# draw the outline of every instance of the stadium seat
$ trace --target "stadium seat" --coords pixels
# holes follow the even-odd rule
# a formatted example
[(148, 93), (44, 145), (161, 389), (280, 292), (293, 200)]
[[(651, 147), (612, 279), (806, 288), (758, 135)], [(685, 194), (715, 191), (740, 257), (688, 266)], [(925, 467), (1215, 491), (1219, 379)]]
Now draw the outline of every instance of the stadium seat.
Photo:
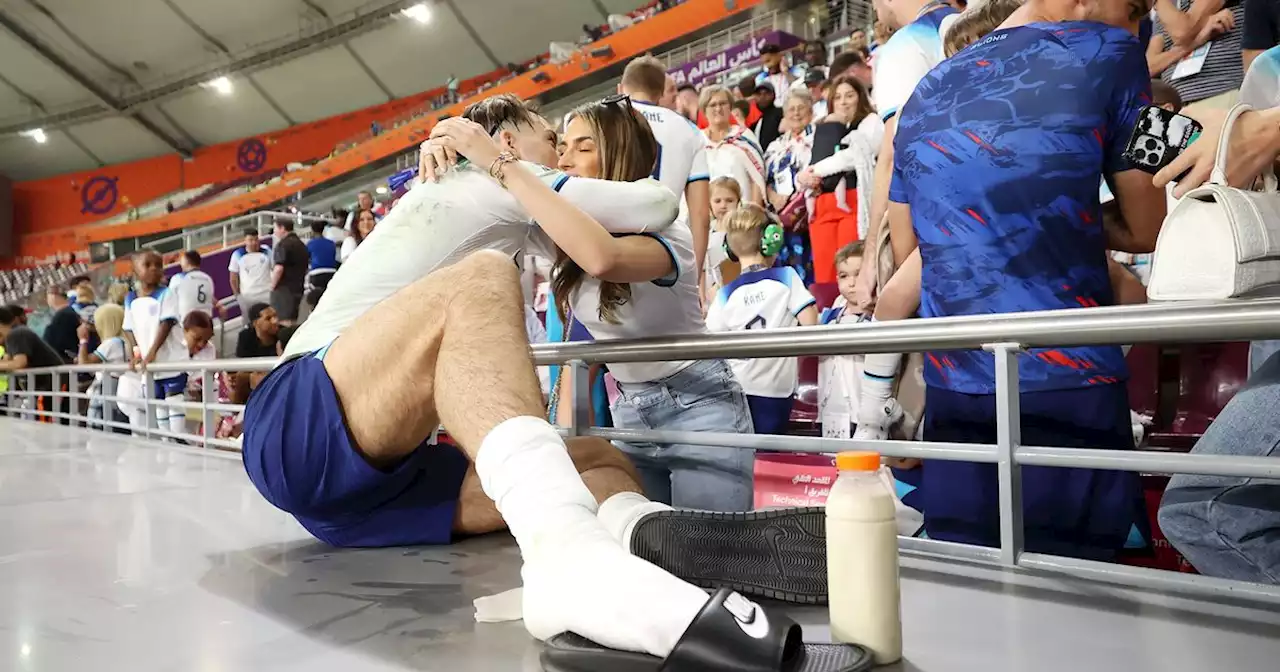
[(1200, 436), (1247, 380), (1249, 344), (1244, 342), (1191, 344), (1180, 346), (1178, 400), (1174, 417), (1170, 429), (1174, 434)]

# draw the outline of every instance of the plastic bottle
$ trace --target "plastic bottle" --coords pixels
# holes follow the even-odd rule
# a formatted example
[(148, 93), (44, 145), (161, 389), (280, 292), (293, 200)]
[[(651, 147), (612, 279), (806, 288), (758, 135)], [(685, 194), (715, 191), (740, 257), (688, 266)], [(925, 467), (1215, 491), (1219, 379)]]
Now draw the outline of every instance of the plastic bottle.
[(902, 657), (902, 643), (897, 532), (893, 494), (880, 478), (880, 455), (873, 452), (845, 452), (837, 455), (838, 477), (830, 492), (826, 506), (826, 522), (830, 620), (832, 637), (836, 641), (861, 645), (873, 653), (876, 665), (890, 664)]

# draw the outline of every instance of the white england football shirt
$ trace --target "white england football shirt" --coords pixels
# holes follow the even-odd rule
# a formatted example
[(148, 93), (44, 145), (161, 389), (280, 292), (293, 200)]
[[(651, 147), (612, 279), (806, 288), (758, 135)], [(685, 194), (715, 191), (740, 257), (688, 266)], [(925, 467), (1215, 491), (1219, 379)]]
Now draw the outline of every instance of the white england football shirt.
[[(134, 340), (144, 357), (151, 349), (159, 333), (161, 323), (168, 321), (175, 323), (168, 337), (157, 350), (156, 362), (178, 362), (188, 360), (189, 356), (183, 337), (183, 331), (178, 322), (178, 304), (176, 295), (167, 288), (159, 288), (150, 294), (140, 295), (133, 291), (127, 294), (124, 305), (125, 311), (123, 330), (133, 334)], [(154, 379), (165, 379), (178, 376), (182, 372), (155, 372)]]
[(916, 20), (899, 30), (874, 53), (872, 99), (882, 119), (886, 121), (895, 115), (906, 103), (922, 78), (943, 59), (943, 37), (958, 13), (950, 5), (935, 1), (926, 6)]
[[(284, 358), (315, 351), (328, 345), (369, 309), (434, 270), (451, 265), (472, 252), (487, 249), (500, 251), (515, 260), (524, 254), (534, 224), (516, 199), (482, 170), (464, 166), (446, 175), (439, 182), (419, 184), (405, 195), (333, 277), (317, 307), (290, 340)], [(669, 227), (677, 213), (678, 200), (671, 191), (652, 179), (631, 183), (569, 177), (562, 172), (526, 163), (542, 180), (613, 233), (635, 233)]]
[(238, 249), (232, 254), (228, 268), (229, 271), (238, 273), (240, 280), (240, 295), (251, 297), (264, 297), (269, 296), (271, 288), (271, 275), (273, 266), (270, 248), (261, 245), (258, 251), (249, 251), (244, 248)]
[[(599, 281), (588, 275), (570, 299), (573, 320), (585, 328), (594, 339), (641, 338), (701, 333), (706, 331), (700, 308), (691, 229), (687, 226), (676, 225), (652, 236), (664, 245), (673, 262), (674, 270), (668, 276), (649, 282), (631, 284), (632, 298), (619, 308), (617, 325), (599, 318)], [(649, 382), (668, 377), (691, 365), (692, 361), (609, 363), (608, 368), (617, 381), (625, 383)], [(545, 233), (539, 230), (531, 240), (531, 246), (551, 254), (554, 249)]]
[(682, 196), (687, 185), (692, 182), (710, 179), (706, 154), (706, 138), (695, 124), (673, 110), (637, 101), (632, 104), (647, 120), (659, 145), (657, 166), (652, 176), (678, 196)]
[[(732, 331), (782, 328), (798, 326), (798, 314), (816, 302), (792, 267), (780, 267), (744, 273), (719, 291), (707, 313), (707, 327), (713, 331)], [(797, 383), (798, 368), (796, 357), (730, 360), (730, 364), (745, 393), (756, 396), (780, 398), (790, 397), (794, 393)]]
[(175, 294), (177, 298), (178, 308), (177, 312), (179, 326), (183, 323), (188, 315), (197, 310), (205, 313), (212, 318), (214, 314), (214, 286), (213, 279), (206, 273), (197, 269), (189, 272), (181, 272), (173, 276), (169, 282), (169, 291)]

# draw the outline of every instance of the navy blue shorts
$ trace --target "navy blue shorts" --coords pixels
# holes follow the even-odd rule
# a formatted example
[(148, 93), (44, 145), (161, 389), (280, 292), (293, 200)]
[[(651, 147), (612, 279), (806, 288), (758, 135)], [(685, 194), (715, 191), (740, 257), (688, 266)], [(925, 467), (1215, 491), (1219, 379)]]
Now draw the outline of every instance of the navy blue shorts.
[(793, 402), (793, 397), (779, 398), (749, 395), (745, 395), (747, 400), (754, 428), (756, 434), (786, 434), (788, 429)]
[(157, 379), (153, 379), (152, 399), (163, 400), (173, 396), (184, 395), (188, 382), (188, 373), (181, 373), (179, 375), (167, 378)]
[(271, 504), (293, 515), (315, 538), (338, 547), (376, 547), (449, 543), (462, 482), (469, 465), (468, 457), (452, 445), (422, 445), (392, 469), (382, 471), (371, 466), (353, 446), (336, 392), (320, 357), (308, 355), (286, 362), (269, 374), (251, 395), (245, 410), (243, 460), (250, 480)]
[[(1027, 551), (1102, 560), (1109, 559), (1122, 549), (1133, 525), (1143, 519), (1140, 483), (1137, 473), (1086, 469), (1022, 467), (1025, 546)], [(1127, 391), (1123, 383), (1067, 390), (1021, 393), (1021, 439), (1023, 445), (1134, 450)], [(998, 482), (995, 465), (931, 460), (924, 462), (920, 491), (927, 535), (933, 539), (988, 546), (999, 546)], [(937, 442), (996, 443), (996, 407), (994, 395), (973, 395), (928, 387), (923, 440)]]

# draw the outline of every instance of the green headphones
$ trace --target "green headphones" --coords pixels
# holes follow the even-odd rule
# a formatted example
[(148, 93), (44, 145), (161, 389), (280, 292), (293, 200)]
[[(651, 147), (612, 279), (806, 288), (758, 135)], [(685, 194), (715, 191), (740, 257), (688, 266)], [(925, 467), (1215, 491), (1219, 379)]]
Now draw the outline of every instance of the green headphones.
[[(768, 257), (777, 256), (784, 246), (784, 228), (776, 222), (770, 221), (765, 225), (762, 235), (760, 249), (763, 256)], [(723, 242), (723, 248), (730, 261), (738, 262), (739, 258), (730, 248), (727, 236)]]

